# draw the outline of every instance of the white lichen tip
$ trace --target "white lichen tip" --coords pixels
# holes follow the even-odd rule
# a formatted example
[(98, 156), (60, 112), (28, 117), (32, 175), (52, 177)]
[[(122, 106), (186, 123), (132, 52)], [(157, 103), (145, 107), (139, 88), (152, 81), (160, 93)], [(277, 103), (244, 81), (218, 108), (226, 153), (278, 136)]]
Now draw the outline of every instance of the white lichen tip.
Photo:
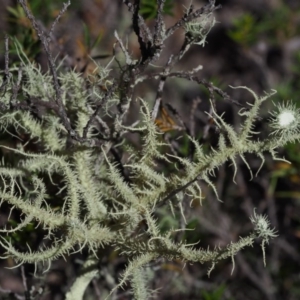
[(267, 242), (270, 241), (268, 240), (277, 236), (277, 233), (274, 228), (273, 230), (270, 226), (270, 222), (267, 218), (267, 216), (263, 215), (256, 214), (255, 209), (252, 217), (249, 218), (254, 226), (254, 230), (256, 231), (258, 237), (260, 237)]
[(253, 225), (254, 225), (254, 229), (256, 236), (262, 239), (261, 246), (263, 254), (263, 260), (265, 267), (266, 265), (266, 261), (265, 244), (268, 244), (270, 239), (274, 238), (278, 236), (276, 230), (271, 228), (270, 226), (270, 222), (267, 218), (267, 216), (263, 215), (256, 214), (255, 209), (253, 215), (250, 219)]
[(298, 108), (294, 105), (290, 103), (286, 103), (288, 104), (278, 104), (276, 105), (277, 111), (271, 113), (272, 116), (270, 122), (270, 126), (275, 130), (271, 133), (274, 134), (279, 134), (283, 136), (283, 135), (290, 134), (295, 134), (299, 132), (300, 130), (300, 112)]
[(295, 120), (296, 119), (294, 113), (291, 111), (284, 111), (278, 115), (278, 123), (280, 126), (281, 127), (289, 127)]

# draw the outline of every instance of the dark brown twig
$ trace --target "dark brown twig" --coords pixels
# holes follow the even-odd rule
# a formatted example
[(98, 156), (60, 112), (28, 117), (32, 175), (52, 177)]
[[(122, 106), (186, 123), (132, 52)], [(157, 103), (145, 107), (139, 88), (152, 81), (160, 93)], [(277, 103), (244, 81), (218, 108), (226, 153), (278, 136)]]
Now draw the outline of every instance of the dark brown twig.
[(21, 86), (22, 76), (22, 66), (20, 66), (18, 70), (18, 72), (17, 83), (13, 86), (12, 91), (13, 89), (13, 92), (11, 96), (10, 102), (10, 106), (13, 107), (15, 106), (15, 102), (19, 91)]
[(1, 85), (0, 89), (0, 93), (4, 92), (3, 93), (3, 95), (4, 95), (6, 91), (6, 87), (8, 83), (10, 77), (9, 66), (9, 39), (7, 34), (5, 34), (5, 55), (4, 53), (5, 60), (4, 77), (4, 79)]
[(69, 133), (71, 137), (79, 137), (76, 133), (72, 128), (62, 101), (62, 94), (63, 92), (60, 86), (56, 69), (56, 66), (52, 54), (50, 50), (48, 39), (45, 33), (40, 27), (37, 22), (35, 18), (30, 11), (24, 0), (18, 0), (18, 2), (22, 7), (27, 17), (30, 21), (39, 38), (46, 53), (49, 66), (53, 81), (56, 96), (55, 98), (55, 102), (58, 107), (57, 113), (66, 129)]
[(55, 27), (59, 21), (59, 20), (66, 11), (68, 7), (71, 3), (70, 0), (68, 2), (63, 4), (63, 8), (60, 11), (55, 20), (52, 24), (49, 32), (47, 40), (48, 40), (49, 43), (51, 39), (51, 36), (53, 33)]
[(164, 0), (157, 0), (157, 14), (155, 22), (154, 31), (153, 42), (155, 47), (161, 47), (161, 46), (163, 42), (165, 29), (164, 26), (163, 16)]
[(127, 6), (129, 11), (133, 14), (132, 17), (133, 30), (137, 36), (140, 47), (142, 57), (142, 61), (145, 61), (148, 57), (148, 47), (153, 44), (153, 39), (150, 31), (145, 22), (143, 18), (139, 13), (140, 7), (140, 0), (134, 0), (134, 4), (127, 0), (123, 0), (123, 3)]
[(162, 97), (163, 91), (166, 79), (169, 72), (170, 66), (172, 62), (172, 57), (171, 55), (167, 63), (166, 68), (164, 72), (160, 77), (160, 79), (158, 87), (155, 101), (154, 106), (152, 113), (152, 120), (155, 121), (155, 118), (156, 120), (158, 113), (160, 105), (161, 107)]
[(185, 14), (182, 19), (177, 22), (171, 27), (166, 31), (166, 38), (170, 37), (176, 30), (182, 27), (187, 23), (199, 17), (204, 14), (205, 15), (211, 13), (216, 10), (221, 8), (222, 7), (221, 5), (215, 6), (215, 1), (213, 0), (214, 1), (209, 1), (209, 4), (205, 5), (205, 6), (199, 9), (194, 12), (193, 13), (191, 9), (190, 8), (188, 14)]
[(114, 83), (105, 94), (103, 98), (98, 102), (96, 108), (94, 112), (87, 123), (83, 131), (83, 139), (85, 139), (87, 138), (87, 134), (90, 127), (94, 122), (100, 111), (103, 105), (103, 103), (106, 103), (107, 101), (117, 89), (118, 88), (118, 84), (119, 83), (115, 82)]

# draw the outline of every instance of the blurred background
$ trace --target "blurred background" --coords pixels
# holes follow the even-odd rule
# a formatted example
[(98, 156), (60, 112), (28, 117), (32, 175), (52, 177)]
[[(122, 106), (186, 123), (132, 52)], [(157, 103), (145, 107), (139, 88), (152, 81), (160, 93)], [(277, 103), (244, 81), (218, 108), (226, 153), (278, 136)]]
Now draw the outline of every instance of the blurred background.
[[(290, 144), (279, 150), (279, 156), (283, 156), (292, 163), (273, 161), (267, 153), (265, 164), (257, 176), (252, 179), (245, 165), (241, 160), (234, 184), (232, 167), (228, 164), (220, 167), (214, 180), (220, 199), (224, 202), (219, 202), (211, 188), (203, 184), (203, 203), (190, 210), (186, 204), (186, 227), (195, 230), (186, 232), (180, 237), (190, 243), (196, 243), (195, 248), (221, 247), (249, 233), (253, 229), (249, 217), (256, 211), (267, 215), (279, 234), (266, 248), (266, 267), (264, 267), (262, 253), (259, 242), (235, 256), (235, 266), (232, 274), (232, 260), (227, 260), (219, 263), (208, 278), (207, 273), (209, 265), (187, 264), (163, 261), (149, 267), (150, 288), (158, 290), (154, 299), (200, 299), (211, 300), (226, 299), (237, 300), (278, 299), (300, 300), (300, 144)], [(271, 98), (275, 104), (292, 100), (299, 108), (300, 68), (300, 0), (225, 0), (216, 2), (223, 7), (215, 13), (217, 23), (208, 35), (205, 47), (194, 45), (174, 69), (189, 71), (199, 65), (204, 66), (197, 74), (200, 78), (208, 80), (245, 106), (254, 100), (246, 90), (233, 90), (229, 86), (247, 86), (260, 95), (275, 89), (278, 93)], [(73, 1), (55, 29), (52, 39), (52, 49), (59, 59), (64, 59), (65, 67), (74, 68), (86, 76), (95, 68), (95, 62), (105, 66), (112, 58), (112, 47), (115, 42), (114, 31), (126, 42), (134, 58), (139, 58), (139, 46), (131, 27), (131, 17), (122, 1), (102, 0)], [(43, 277), (34, 278), (32, 265), (10, 270), (3, 268), (15, 266), (9, 259), (0, 261), (0, 299), (17, 299), (23, 292), (22, 271), (26, 272), (29, 286), (36, 290), (36, 299), (61, 299), (78, 272), (84, 255), (77, 254), (65, 260), (59, 259)], [(209, 93), (205, 88), (182, 79), (167, 79), (163, 97), (164, 101), (172, 104), (185, 122), (189, 125), (191, 110), (194, 115), (193, 125), (196, 138), (203, 141), (205, 147), (210, 148), (216, 141), (214, 128), (210, 128), (208, 136), (203, 139), (204, 131), (208, 121), (205, 112), (209, 110)], [(0, 68), (4, 69), (4, 32), (18, 40), (29, 58), (38, 62), (47, 70), (47, 64), (38, 39), (24, 13), (16, 1), (0, 0)], [(101, 264), (101, 276), (93, 281), (86, 294), (86, 299), (101, 299), (101, 289), (113, 287), (124, 267), (124, 261), (113, 253), (103, 258)], [(29, 7), (45, 29), (49, 28), (63, 5), (63, 1), (43, 0), (28, 0)], [(240, 107), (216, 95), (217, 111), (224, 114), (224, 119), (238, 129), (242, 121), (237, 113)], [(167, 29), (181, 18), (190, 1), (166, 0), (165, 19)], [(161, 58), (155, 65), (164, 65), (171, 53), (178, 53), (184, 38), (184, 30), (178, 30), (167, 42)], [(154, 104), (158, 81), (152, 80), (137, 86), (136, 95)], [(269, 112), (274, 104), (269, 101), (264, 104), (255, 129), (261, 132), (259, 138), (267, 138)], [(150, 27), (154, 24), (156, 5), (155, 0), (141, 0), (141, 12)], [(180, 216), (175, 220), (166, 208), (158, 212), (161, 229), (180, 226)], [(258, 170), (261, 162), (255, 155), (246, 155), (247, 160), (254, 173)], [(16, 237), (19, 243), (29, 238), (38, 239), (33, 228), (28, 228), (28, 232)], [(114, 299), (132, 299), (126, 290), (116, 294)], [(4, 225), (6, 210), (0, 212), (0, 226)], [(207, 2), (194, 0), (195, 9), (203, 6)], [(17, 60), (17, 55), (11, 49), (11, 63)], [(118, 73), (116, 65), (112, 65), (112, 76)], [(134, 113), (128, 115), (128, 122), (133, 123)], [(44, 291), (40, 296), (39, 288)]]

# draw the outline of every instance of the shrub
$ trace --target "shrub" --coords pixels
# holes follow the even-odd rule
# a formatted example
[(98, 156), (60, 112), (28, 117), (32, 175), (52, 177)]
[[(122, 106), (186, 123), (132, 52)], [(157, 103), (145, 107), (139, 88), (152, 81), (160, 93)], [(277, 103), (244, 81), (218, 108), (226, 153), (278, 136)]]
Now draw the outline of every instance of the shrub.
[[(210, 262), (209, 274), (220, 260), (231, 258), (234, 267), (234, 256), (245, 247), (252, 246), (255, 239), (260, 238), (265, 263), (264, 246), (276, 235), (267, 218), (254, 212), (251, 221), (254, 227), (253, 232), (226, 246), (212, 250), (195, 247), (175, 238), (180, 229), (168, 228), (163, 231), (158, 225), (159, 219), (157, 211), (163, 207), (170, 207), (175, 219), (180, 213), (185, 220), (184, 202), (191, 201), (191, 206), (202, 199), (200, 181), (205, 182), (213, 189), (218, 200), (217, 191), (211, 178), (218, 167), (229, 161), (237, 172), (237, 158), (241, 158), (252, 173), (244, 154), (255, 153), (264, 162), (264, 153), (269, 152), (275, 160), (281, 160), (276, 155), (275, 149), (299, 138), (299, 112), (292, 104), (280, 105), (275, 109), (270, 120), (271, 135), (263, 140), (255, 139), (254, 125), (259, 115), (261, 104), (276, 92), (272, 92), (259, 97), (247, 87), (235, 87), (249, 91), (255, 100), (253, 104), (238, 111), (244, 121), (237, 132), (215, 110), (214, 92), (228, 101), (234, 102), (229, 95), (197, 75), (200, 66), (190, 71), (176, 71), (172, 70), (193, 44), (204, 45), (207, 34), (215, 23), (213, 12), (220, 7), (211, 0), (203, 8), (195, 10), (191, 5), (179, 21), (170, 28), (166, 28), (162, 17), (164, 1), (158, 1), (154, 28), (152, 32), (139, 13), (139, 2), (123, 1), (132, 15), (132, 25), (140, 47), (140, 59), (134, 59), (120, 37), (115, 32), (116, 44), (123, 51), (124, 62), (117, 58), (120, 68), (116, 76), (110, 75), (109, 67), (98, 65), (94, 73), (85, 78), (75, 70), (66, 70), (53, 57), (50, 45), (51, 35), (59, 19), (66, 9), (66, 4), (54, 22), (49, 33), (45, 32), (38, 23), (23, 0), (18, 0), (38, 36), (48, 60), (49, 72), (43, 72), (38, 64), (28, 59), (19, 43), (14, 42), (20, 61), (18, 67), (9, 65), (9, 39), (5, 39), (6, 57), (5, 69), (1, 81), (1, 112), (0, 123), (3, 137), (17, 137), (19, 141), (14, 146), (4, 142), (0, 145), (4, 159), (0, 169), (1, 179), (1, 204), (11, 206), (10, 218), (18, 220), (17, 213), (21, 214), (20, 220), (0, 230), (7, 235), (1, 237), (0, 244), (6, 251), (5, 257), (11, 257), (20, 264), (29, 263), (38, 266), (45, 264), (44, 272), (50, 269), (51, 263), (59, 257), (81, 252), (87, 253), (82, 271), (66, 295), (66, 299), (81, 299), (88, 285), (99, 273), (100, 259), (105, 250), (114, 251), (126, 260), (127, 266), (118, 284), (112, 289), (111, 293), (129, 281), (135, 299), (148, 299), (152, 293), (148, 287), (146, 267), (150, 262), (165, 259), (196, 263)], [(209, 118), (218, 130), (218, 144), (207, 152), (193, 135), (173, 108), (163, 103), (162, 97), (165, 81), (173, 77), (182, 78), (204, 86), (208, 89), (211, 101), (211, 111)], [(185, 38), (180, 52), (169, 57), (165, 66), (155, 72), (149, 67), (160, 58), (166, 40), (179, 28), (185, 29)], [(139, 82), (157, 78), (159, 82), (153, 109), (141, 98), (133, 94)], [(28, 227), (44, 235), (44, 246), (37, 249), (28, 241), (28, 249), (24, 250), (24, 245), (17, 245), (13, 239), (14, 234), (22, 234)], [(164, 133), (173, 130), (182, 131), (189, 143), (188, 155), (184, 158), (165, 137)], [(132, 124), (126, 124), (126, 117), (134, 100), (140, 103), (141, 120)], [(137, 136), (141, 142), (140, 147), (134, 146), (133, 136)], [(168, 109), (175, 115), (170, 117)]]

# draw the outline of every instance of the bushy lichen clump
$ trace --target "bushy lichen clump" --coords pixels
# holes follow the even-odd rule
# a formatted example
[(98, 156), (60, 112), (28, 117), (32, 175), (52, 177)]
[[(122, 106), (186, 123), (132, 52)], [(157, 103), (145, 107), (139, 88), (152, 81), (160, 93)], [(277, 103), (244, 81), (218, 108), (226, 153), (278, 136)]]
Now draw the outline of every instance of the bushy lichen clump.
[[(9, 203), (12, 218), (15, 210), (21, 213), (21, 221), (14, 227), (1, 228), (0, 244), (6, 251), (6, 257), (11, 257), (20, 263), (48, 263), (48, 268), (57, 257), (88, 249), (89, 256), (84, 267), (87, 271), (77, 279), (67, 295), (67, 299), (81, 299), (87, 285), (98, 273), (97, 264), (99, 248), (111, 246), (128, 260), (128, 265), (117, 288), (131, 280), (136, 299), (147, 299), (146, 278), (143, 274), (144, 266), (157, 258), (178, 259), (188, 262), (211, 263), (210, 273), (218, 261), (229, 258), (234, 262), (234, 255), (246, 246), (252, 246), (254, 238), (262, 238), (262, 249), (276, 235), (266, 218), (255, 213), (251, 220), (255, 230), (247, 236), (229, 244), (225, 247), (212, 250), (196, 249), (182, 241), (177, 242), (172, 238), (175, 228), (162, 233), (157, 225), (156, 210), (163, 205), (170, 205), (173, 211), (178, 209), (184, 217), (183, 201), (202, 199), (199, 181), (204, 181), (217, 192), (209, 176), (213, 175), (216, 169), (227, 161), (231, 161), (236, 173), (238, 157), (243, 160), (252, 174), (245, 157), (245, 153), (255, 153), (264, 161), (263, 153), (269, 152), (276, 161), (275, 149), (291, 141), (299, 140), (299, 111), (291, 104), (278, 106), (271, 119), (272, 132), (269, 138), (261, 141), (253, 138), (253, 128), (262, 103), (275, 92), (259, 97), (247, 87), (239, 87), (247, 90), (254, 96), (254, 104), (238, 113), (245, 119), (237, 132), (213, 109), (211, 116), (219, 130), (218, 147), (206, 154), (196, 139), (189, 137), (195, 149), (193, 156), (188, 158), (165, 154), (162, 147), (168, 145), (160, 139), (162, 135), (156, 125), (154, 113), (144, 100), (140, 99), (142, 119), (140, 125), (124, 126), (124, 116), (128, 111), (133, 87), (144, 78), (143, 72), (149, 54), (148, 63), (155, 59), (155, 55), (144, 48), (141, 61), (132, 61), (121, 40), (117, 37), (127, 61), (126, 71), (121, 71), (121, 84), (109, 77), (108, 69), (98, 66), (97, 72), (90, 79), (84, 79), (78, 73), (53, 67), (53, 62), (49, 56), (50, 73), (43, 73), (37, 65), (26, 58), (20, 45), (16, 45), (21, 59), (19, 69), (6, 67), (4, 79), (0, 79), (1, 97), (0, 127), (3, 134), (19, 137), (20, 141), (13, 148), (4, 144), (0, 145), (3, 153), (12, 152), (17, 159), (7, 162), (3, 161), (0, 169), (1, 183), (1, 204)], [(10, 234), (22, 231), (30, 223), (43, 230), (45, 241), (51, 241), (51, 245), (20, 252), (10, 239)], [(143, 142), (139, 150), (128, 146), (126, 162), (117, 162), (111, 155), (125, 138), (124, 134), (130, 132), (139, 133)], [(165, 165), (176, 163), (182, 167), (168, 176), (157, 168), (158, 161), (163, 161)], [(163, 41), (174, 29), (155, 34), (155, 42)], [(208, 6), (201, 12), (211, 14), (215, 8), (210, 0), (211, 10)], [(163, 88), (163, 81), (168, 75), (170, 65), (163, 73), (160, 87)], [(156, 30), (162, 30), (162, 20), (158, 17)], [(192, 10), (187, 12), (183, 20), (189, 21)], [(142, 221), (148, 224), (143, 231), (139, 226)], [(156, 45), (152, 50), (158, 54), (160, 48)], [(160, 100), (162, 89), (155, 100)], [(181, 58), (186, 48), (176, 58)], [(143, 22), (134, 25), (144, 27)], [(44, 40), (44, 49), (49, 50)], [(108, 126), (105, 117), (111, 121)]]

